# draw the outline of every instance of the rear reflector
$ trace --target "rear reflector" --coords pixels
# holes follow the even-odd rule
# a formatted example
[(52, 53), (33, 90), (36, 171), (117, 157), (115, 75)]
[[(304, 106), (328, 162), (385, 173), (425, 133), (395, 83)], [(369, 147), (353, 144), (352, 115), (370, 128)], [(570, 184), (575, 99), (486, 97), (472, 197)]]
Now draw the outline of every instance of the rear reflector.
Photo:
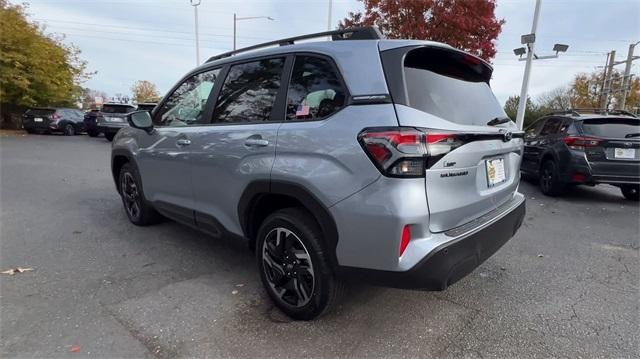
[(586, 180), (586, 176), (583, 174), (578, 173), (574, 173), (572, 176), (572, 182), (583, 182)]
[(405, 225), (402, 232), (399, 250), (399, 257), (401, 257), (406, 249), (408, 245), (411, 238), (410, 229), (409, 225)]

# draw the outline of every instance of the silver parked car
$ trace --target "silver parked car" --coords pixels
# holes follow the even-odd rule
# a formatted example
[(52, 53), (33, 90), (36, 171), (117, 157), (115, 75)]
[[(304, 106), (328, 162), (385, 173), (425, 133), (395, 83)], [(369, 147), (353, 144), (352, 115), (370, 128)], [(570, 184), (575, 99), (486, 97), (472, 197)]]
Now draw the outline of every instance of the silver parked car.
[[(313, 319), (330, 308), (348, 279), (392, 287), (442, 291), (472, 271), (513, 236), (524, 220), (525, 200), (518, 190), (524, 136), (505, 115), (489, 86), (492, 67), (482, 59), (437, 42), (383, 39), (375, 27), (333, 31), (281, 40), (216, 56), (183, 77), (151, 113), (141, 111), (127, 115), (130, 126), (119, 130), (112, 145), (112, 173), (129, 219), (138, 226), (154, 223), (163, 215), (197, 228), (215, 237), (234, 237), (247, 241), (256, 254), (257, 263), (266, 291), (280, 309), (295, 319)], [(298, 40), (331, 35), (334, 41), (296, 43)]]

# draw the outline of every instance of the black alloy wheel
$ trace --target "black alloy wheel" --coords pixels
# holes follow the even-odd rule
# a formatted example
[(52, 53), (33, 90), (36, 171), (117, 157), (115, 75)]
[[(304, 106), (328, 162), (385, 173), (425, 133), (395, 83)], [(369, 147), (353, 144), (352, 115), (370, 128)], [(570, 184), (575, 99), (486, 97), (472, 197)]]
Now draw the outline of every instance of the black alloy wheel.
[(262, 262), (268, 283), (276, 295), (284, 302), (294, 307), (299, 308), (303, 307), (310, 301), (315, 289), (315, 276), (310, 254), (298, 236), (287, 228), (278, 227), (271, 230), (267, 235), (262, 250)]
[(135, 223), (140, 220), (142, 203), (141, 202), (141, 198), (136, 181), (135, 180), (132, 173), (128, 172), (124, 172), (121, 177), (121, 182), (120, 184), (121, 192), (125, 209), (130, 220)]
[(75, 128), (72, 124), (68, 123), (64, 126), (63, 130), (65, 136), (74, 136), (76, 132), (75, 129)]

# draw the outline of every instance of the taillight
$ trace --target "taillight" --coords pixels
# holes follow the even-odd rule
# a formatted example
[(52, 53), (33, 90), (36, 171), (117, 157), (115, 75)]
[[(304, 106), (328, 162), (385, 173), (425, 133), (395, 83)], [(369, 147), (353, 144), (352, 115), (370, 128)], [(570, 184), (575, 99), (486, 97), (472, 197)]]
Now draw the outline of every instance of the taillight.
[(567, 144), (569, 148), (576, 150), (584, 150), (585, 148), (598, 146), (600, 142), (600, 139), (592, 137), (580, 136), (568, 136), (562, 139)]
[(425, 156), (427, 152), (425, 145), (425, 133), (414, 128), (396, 127), (391, 128), (374, 128), (366, 129), (359, 134), (358, 139), (363, 148), (377, 168), (384, 174), (391, 177), (422, 177), (425, 173)]
[(369, 128), (364, 130), (359, 134), (358, 139), (365, 151), (379, 170), (385, 175), (391, 177), (424, 177), (425, 171), (447, 154), (465, 143), (459, 134), (433, 130), (404, 127), (394, 127), (390, 128)]

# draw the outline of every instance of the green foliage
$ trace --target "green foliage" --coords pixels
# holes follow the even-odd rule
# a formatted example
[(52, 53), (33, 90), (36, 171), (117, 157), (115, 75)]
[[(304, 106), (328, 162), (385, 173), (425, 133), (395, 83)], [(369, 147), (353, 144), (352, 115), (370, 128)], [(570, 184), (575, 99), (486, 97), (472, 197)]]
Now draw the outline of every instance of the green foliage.
[(86, 72), (86, 63), (79, 58), (80, 51), (72, 45), (62, 43), (63, 38), (45, 34), (43, 28), (36, 24), (29, 22), (26, 17), (24, 5), (14, 5), (5, 0), (0, 0), (0, 102), (5, 109), (33, 106), (65, 106), (75, 104), (81, 96), (82, 91), (79, 85), (91, 75)]
[[(527, 127), (534, 122), (539, 118), (549, 112), (549, 109), (543, 106), (539, 106), (532, 101), (530, 97), (527, 97), (527, 101), (525, 110), (524, 123), (523, 128)], [(504, 110), (509, 117), (513, 120), (516, 121), (517, 112), (520, 96), (514, 95), (509, 97), (505, 103)]]

